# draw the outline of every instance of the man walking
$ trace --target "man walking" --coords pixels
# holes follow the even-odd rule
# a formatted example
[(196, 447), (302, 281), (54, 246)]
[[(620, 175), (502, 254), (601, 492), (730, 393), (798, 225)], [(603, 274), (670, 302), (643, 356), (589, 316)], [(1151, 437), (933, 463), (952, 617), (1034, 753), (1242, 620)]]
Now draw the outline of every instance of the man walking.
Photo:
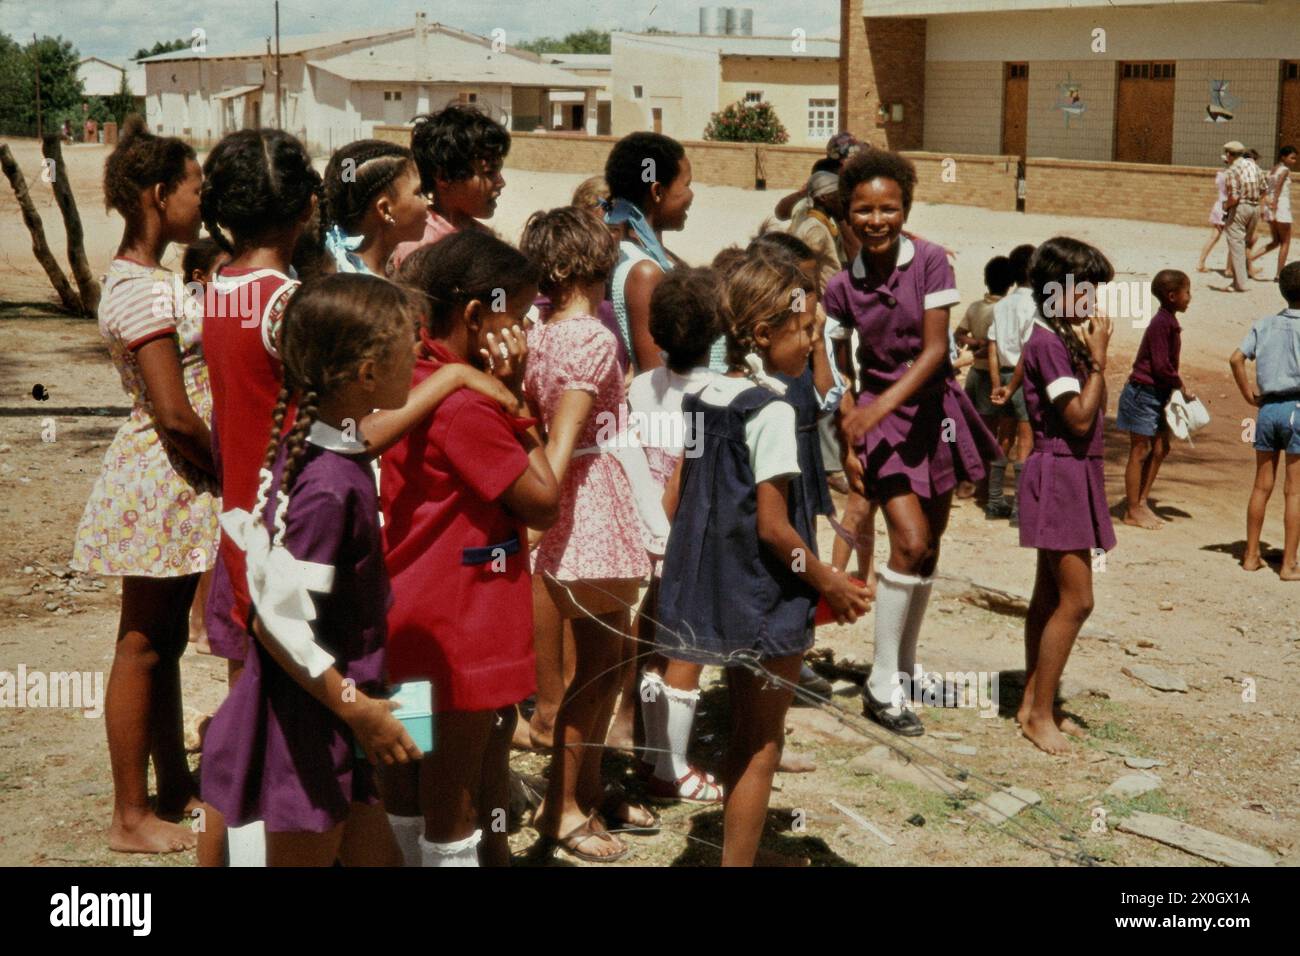
[(1246, 282), (1249, 277), (1246, 256), (1246, 239), (1255, 230), (1259, 215), (1259, 203), (1266, 189), (1266, 183), (1258, 165), (1246, 156), (1246, 148), (1241, 142), (1233, 140), (1226, 143), (1223, 148), (1229, 162), (1226, 185), (1227, 199), (1224, 206), (1225, 233), (1229, 249), (1229, 269), (1232, 280), (1232, 291), (1247, 292)]

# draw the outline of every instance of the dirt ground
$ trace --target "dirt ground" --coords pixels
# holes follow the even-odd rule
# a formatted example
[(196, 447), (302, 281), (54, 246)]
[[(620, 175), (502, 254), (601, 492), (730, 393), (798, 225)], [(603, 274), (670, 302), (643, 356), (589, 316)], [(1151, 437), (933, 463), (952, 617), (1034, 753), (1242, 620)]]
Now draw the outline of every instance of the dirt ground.
[[(1193, 274), (1194, 300), (1183, 321), (1183, 376), (1209, 407), (1214, 420), (1193, 446), (1180, 442), (1166, 463), (1153, 496), (1166, 525), (1156, 533), (1116, 524), (1119, 543), (1096, 578), (1096, 609), (1065, 671), (1067, 707), (1091, 732), (1067, 757), (1050, 758), (1021, 739), (1012, 720), (1022, 674), (1021, 617), (1012, 605), (980, 599), (989, 587), (1027, 598), (1036, 560), (1004, 522), (987, 522), (970, 501), (956, 504), (921, 642), (921, 660), (930, 670), (1002, 672), (1000, 714), (985, 718), (974, 708), (924, 710), (928, 734), (912, 743), (891, 739), (860, 717), (853, 696), (835, 697), (839, 713), (805, 707), (791, 711), (789, 746), (816, 759), (817, 772), (779, 776), (766, 846), (782, 854), (810, 856), (815, 865), (1049, 865), (1090, 859), (1112, 865), (1180, 865), (1206, 862), (1170, 847), (1116, 831), (1113, 822), (1136, 809), (1165, 814), (1263, 848), (1285, 866), (1300, 856), (1300, 705), (1284, 688), (1300, 657), (1300, 585), (1282, 583), (1275, 568), (1282, 538), (1280, 482), (1264, 531), (1274, 563), (1254, 575), (1238, 568), (1254, 458), (1242, 424), (1253, 416), (1232, 384), (1226, 360), (1252, 321), (1281, 307), (1275, 283), (1257, 282), (1245, 296), (1210, 292), (1221, 276)], [(129, 405), (93, 324), (60, 315), (6, 183), (0, 196), (0, 670), (109, 672), (119, 596), (118, 581), (73, 575), (67, 569), (73, 533), (105, 450)], [(0, 709), (0, 864), (191, 865), (192, 853), (150, 858), (113, 854), (105, 845), (112, 795), (102, 720), (68, 709)], [(1125, 278), (1147, 279), (1161, 267), (1192, 269), (1207, 230), (1095, 218), (1056, 219), (959, 207), (918, 205), (908, 227), (955, 250), (958, 284), (966, 302), (981, 294), (983, 262), (1019, 243), (1067, 233), (1102, 247)], [(686, 260), (703, 263), (725, 244), (748, 240), (779, 195), (698, 185), (689, 223), (670, 243)], [(719, 810), (670, 808), (660, 835), (635, 839), (627, 864), (716, 864), (721, 831)], [(88, 237), (86, 250), (97, 273), (106, 266), (120, 235), (120, 218), (103, 212), (99, 185), (105, 148), (76, 146), (65, 154)], [(495, 226), (513, 240), (531, 210), (563, 204), (582, 177), (509, 170)], [(189, 720), (218, 707), (225, 690), (223, 662), (189, 652), (182, 663)], [(886, 741), (910, 755), (922, 770), (966, 785), (957, 796), (867, 769), (857, 758)], [(871, 617), (853, 626), (820, 628), (817, 647), (829, 650), (848, 677), (871, 656)], [(31, 140), (11, 143), (33, 191), (52, 248), (63, 261), (63, 228)], [(983, 823), (967, 804), (1012, 784), (1037, 792), (1043, 801), (999, 828)], [(726, 690), (718, 682), (706, 688), (697, 740), (698, 759), (716, 769), (725, 727)], [(1102, 795), (1126, 772), (1125, 757), (1155, 759), (1161, 787), (1133, 800)], [(1108, 374), (1110, 419), (1142, 332), (1118, 323)], [(1120, 502), (1127, 437), (1111, 428), (1106, 443), (1109, 498)], [(1158, 692), (1121, 671), (1147, 663), (1184, 679), (1186, 692)], [(539, 774), (544, 759), (519, 753), (517, 769)], [(521, 856), (537, 837), (527, 826), (512, 838)], [(847, 809), (892, 839), (891, 847), (846, 815)], [(1094, 827), (1097, 806), (1106, 809), (1106, 828)], [(1226, 251), (1221, 243), (1209, 261), (1221, 267)], [(626, 767), (626, 757), (611, 754), (610, 768)]]

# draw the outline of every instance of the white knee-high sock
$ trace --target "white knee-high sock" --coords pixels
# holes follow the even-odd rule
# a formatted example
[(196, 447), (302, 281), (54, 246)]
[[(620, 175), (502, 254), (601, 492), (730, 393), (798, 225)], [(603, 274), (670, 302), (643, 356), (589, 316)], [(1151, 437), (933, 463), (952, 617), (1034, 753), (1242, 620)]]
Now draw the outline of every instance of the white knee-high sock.
[(448, 843), (436, 843), (426, 840), (422, 834), (418, 839), (423, 867), (479, 867), (477, 848), (482, 836), (482, 829), (476, 829), (470, 837)]
[(690, 771), (687, 756), (696, 708), (700, 697), (700, 690), (689, 691), (681, 690), (664, 685), (663, 697), (666, 705), (667, 717), (666, 735), (667, 739), (666, 752), (661, 754), (656, 766), (655, 776), (660, 779), (675, 782)]
[(425, 823), (423, 816), (402, 816), (389, 813), (387, 815), (390, 825), (401, 851), (405, 867), (421, 867), (421, 853), (419, 841), (424, 829)]
[(666, 688), (660, 674), (648, 670), (643, 672), (639, 686), (640, 704), (644, 733), (645, 748), (642, 754), (642, 759), (656, 769), (667, 748), (667, 701), (664, 693)]
[(917, 664), (916, 657), (919, 634), (933, 586), (933, 578), (918, 577), (912, 591), (899, 651), (899, 671), (907, 674), (915, 680)]
[(234, 867), (266, 867), (266, 857), (265, 824), (259, 820), (242, 826), (227, 828), (227, 842), (229, 854), (229, 866)]
[(879, 571), (875, 608), (874, 645), (873, 667), (866, 688), (877, 703), (894, 703), (894, 691), (899, 685), (897, 675), (900, 669), (900, 651), (915, 587), (922, 581), (919, 577), (894, 571), (886, 566)]

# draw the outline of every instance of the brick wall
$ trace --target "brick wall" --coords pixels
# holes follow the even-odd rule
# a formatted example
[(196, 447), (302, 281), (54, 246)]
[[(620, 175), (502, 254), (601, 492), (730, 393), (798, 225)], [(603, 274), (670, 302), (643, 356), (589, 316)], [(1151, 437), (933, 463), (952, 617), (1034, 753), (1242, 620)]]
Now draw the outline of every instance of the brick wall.
[(1191, 226), (1208, 225), (1210, 210), (1216, 198), (1214, 168), (1028, 158), (1026, 162), (1026, 212), (1053, 215), (1118, 217)]
[[(1235, 140), (1258, 149), (1266, 163), (1272, 160), (1277, 131), (1279, 92), (1279, 66), (1277, 60), (1179, 60), (1176, 69), (1172, 160), (1177, 164), (1218, 164), (1223, 142)], [(1218, 123), (1208, 121), (1207, 107), (1211, 98), (1211, 80), (1228, 81), (1227, 96), (1234, 112), (1234, 120)]]
[[(1113, 159), (1116, 92), (1116, 67), (1115, 62), (1100, 60), (1060, 61), (1038, 61), (1031, 59), (1029, 65), (1027, 151), (1030, 156), (1045, 156), (1105, 162)], [(1068, 116), (1058, 107), (1063, 101), (1061, 86), (1072, 83), (1078, 85), (1081, 99), (1086, 108), (1082, 115)]]
[[(864, 18), (864, 0), (841, 0), (841, 54), (839, 79), (842, 127), (865, 141), (895, 149), (920, 149), (923, 141), (925, 90), (926, 22), (924, 18)], [(901, 102), (904, 109), (903, 122), (880, 119), (879, 108)]]
[(924, 148), (929, 151), (955, 150), (968, 153), (993, 154), (1001, 150), (1004, 64), (998, 61), (940, 62), (929, 61), (926, 65), (926, 96), (924, 132)]
[[(971, 205), (1010, 210), (1015, 209), (1016, 175), (1015, 157), (917, 152), (904, 153), (916, 164), (918, 177), (915, 199), (923, 202)], [(785, 146), (756, 146), (751, 144), (686, 141), (682, 142), (691, 163), (694, 182), (754, 189), (757, 160), (770, 189), (794, 189), (805, 183), (815, 161), (825, 155), (821, 149)], [(568, 133), (515, 133), (507, 160), (507, 168), (587, 175), (601, 174), (610, 149), (619, 138)], [(409, 145), (410, 129), (400, 126), (378, 126), (374, 135), (378, 138)]]
[[(1197, 226), (1206, 224), (1215, 197), (1214, 168), (1031, 158), (1026, 161), (1026, 213), (1097, 216)], [(939, 204), (960, 204), (1007, 211), (1016, 209), (1016, 157), (957, 153), (904, 151), (918, 169), (915, 201)], [(742, 188), (754, 188), (756, 154), (761, 158), (769, 190), (785, 190), (802, 186), (821, 151), (813, 148), (685, 141), (696, 182)], [(587, 176), (602, 173), (609, 150), (618, 138), (566, 133), (513, 133), (507, 167)], [(409, 145), (409, 129), (399, 126), (378, 126), (375, 137)]]

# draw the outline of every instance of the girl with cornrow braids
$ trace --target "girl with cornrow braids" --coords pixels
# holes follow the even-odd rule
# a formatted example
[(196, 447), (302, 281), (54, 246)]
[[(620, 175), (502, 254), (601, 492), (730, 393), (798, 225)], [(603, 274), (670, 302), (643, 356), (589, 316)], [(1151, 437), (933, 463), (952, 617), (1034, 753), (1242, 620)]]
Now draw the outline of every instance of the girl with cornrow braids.
[(407, 291), (378, 277), (340, 273), (306, 285), (285, 310), (280, 346), (285, 378), (270, 416), (271, 428), (252, 509), (227, 512), (222, 521), (230, 540), (245, 552), (254, 638), (241, 678), (214, 717), (204, 744), (203, 796), (218, 827), (265, 823), (268, 866), (401, 865), (401, 855), (378, 797), (374, 766), (407, 763), (422, 755), (384, 698), (386, 622), (390, 591), (383, 555), (375, 481), (367, 448), (350, 427), (374, 409), (397, 409), (406, 402), (414, 361), (411, 335), (419, 316), (415, 301)]
[(756, 244), (726, 279), (720, 307), (726, 328), (728, 373), (712, 377), (701, 391), (683, 396), (682, 410), (687, 423), (686, 445), (699, 453), (681, 460), (664, 496), (674, 520), (666, 549), (658, 607), (661, 629), (655, 641), (674, 659), (726, 666), (733, 722), (722, 777), (724, 799), (723, 866), (750, 866), (756, 862), (775, 773), (783, 750), (785, 718), (804, 654), (812, 645), (814, 612), (820, 593), (839, 622), (852, 622), (869, 607), (867, 591), (817, 557), (814, 505), (808, 498), (805, 469), (824, 482), (819, 463), (809, 457), (810, 443), (797, 441), (797, 394), (786, 384), (806, 372), (814, 344), (816, 281), (788, 253)]
[[(264, 129), (239, 131), (226, 136), (206, 158), (201, 213), (210, 235), (233, 257), (212, 277), (205, 300), (203, 334), (213, 396), (212, 452), (221, 479), (224, 511), (252, 509), (257, 495), (259, 467), (263, 453), (260, 423), (270, 420), (283, 384), (278, 331), (288, 303), (300, 285), (290, 263), (317, 209), (322, 182), (301, 142), (285, 132)], [(248, 650), (250, 603), (242, 550), (223, 534), (207, 607), (206, 622), (212, 652), (230, 661), (230, 684), (234, 686)], [(387, 414), (375, 427), (353, 427), (352, 436), (364, 439), (371, 454), (379, 454), (455, 389), (467, 385), (512, 408), (515, 400), (500, 382), (474, 369), (462, 366), (424, 381), (402, 409)], [(246, 843), (242, 834), (231, 838), (231, 859), (255, 864), (262, 854), (255, 829)], [(220, 864), (219, 832), (210, 825), (203, 846), (217, 846), (216, 857), (204, 857), (204, 863)], [(415, 348), (415, 324), (407, 329), (408, 350)], [(294, 420), (292, 403), (280, 412)]]
[(398, 243), (418, 240), (423, 233), (428, 203), (421, 190), (420, 176), (410, 149), (380, 140), (358, 140), (335, 152), (325, 170), (320, 215), (320, 240), (339, 272), (362, 272), (383, 276), (386, 262)]

